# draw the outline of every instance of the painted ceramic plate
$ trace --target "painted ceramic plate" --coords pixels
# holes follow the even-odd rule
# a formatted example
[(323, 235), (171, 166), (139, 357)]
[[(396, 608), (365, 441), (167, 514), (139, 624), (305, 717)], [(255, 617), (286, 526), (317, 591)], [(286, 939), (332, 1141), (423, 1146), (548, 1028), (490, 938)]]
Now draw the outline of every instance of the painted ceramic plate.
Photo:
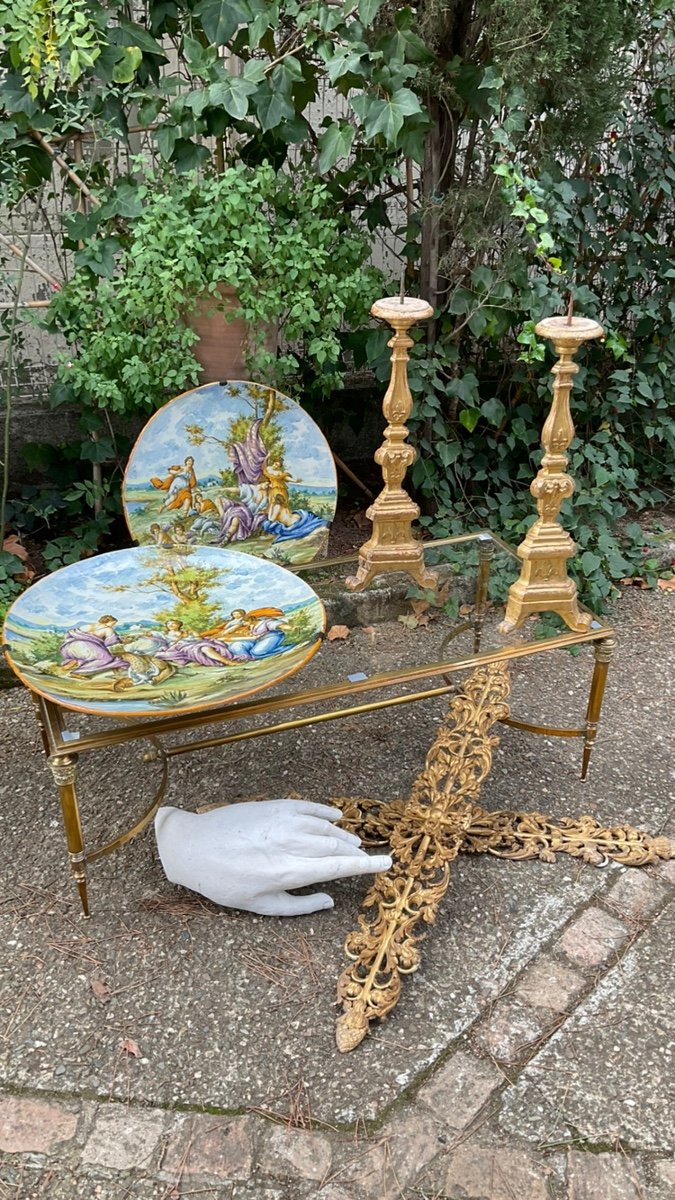
[(337, 501), (336, 468), (328, 444), (317, 426), (297, 403), (272, 388), (247, 382), (210, 383), (181, 395), (159, 410), (144, 428), (132, 452), (125, 475), (123, 501), (127, 524), (137, 543), (180, 549), (185, 545), (232, 547), (283, 564), (301, 564), (324, 552)]
[(112, 552), (62, 568), (29, 588), (9, 609), (3, 633), (10, 665), (28, 687), (61, 705), (79, 711), (121, 717), (155, 716), (216, 707), (269, 686), (299, 669), (317, 650), (326, 621), (323, 606), (308, 584), (275, 564), (232, 551), (193, 547), (177, 553), (147, 546)]

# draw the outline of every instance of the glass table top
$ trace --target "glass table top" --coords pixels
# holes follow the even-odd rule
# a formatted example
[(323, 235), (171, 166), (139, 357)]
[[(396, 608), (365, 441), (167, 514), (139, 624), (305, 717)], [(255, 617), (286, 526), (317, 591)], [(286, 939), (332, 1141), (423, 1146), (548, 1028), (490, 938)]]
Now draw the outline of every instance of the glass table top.
[[(437, 572), (439, 585), (437, 593), (423, 589), (403, 574), (380, 575), (362, 592), (350, 593), (345, 586), (345, 578), (353, 573), (358, 554), (313, 563), (296, 569), (327, 606), (329, 622), (362, 625), (372, 613), (384, 608), (409, 629), (438, 630), (438, 638), (424, 638), (425, 656), (427, 663), (446, 661), (455, 663), (480, 654), (521, 655), (557, 645), (568, 646), (606, 636), (612, 631), (608, 623), (592, 614), (588, 634), (571, 631), (558, 614), (546, 613), (526, 619), (520, 628), (504, 634), (500, 630), (509, 587), (519, 578), (521, 563), (516, 551), (489, 530), (472, 533), (425, 543), (425, 564)], [(580, 604), (582, 612), (590, 611)]]

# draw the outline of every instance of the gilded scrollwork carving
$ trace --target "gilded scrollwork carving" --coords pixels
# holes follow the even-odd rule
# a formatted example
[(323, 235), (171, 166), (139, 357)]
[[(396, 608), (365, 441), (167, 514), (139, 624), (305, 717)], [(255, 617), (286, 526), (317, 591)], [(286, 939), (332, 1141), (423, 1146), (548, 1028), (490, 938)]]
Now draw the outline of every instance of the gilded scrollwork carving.
[(383, 832), (387, 825), (393, 862), (391, 870), (377, 877), (365, 900), (366, 913), (359, 918), (359, 928), (347, 938), (346, 951), (352, 962), (338, 979), (338, 997), (344, 1008), (338, 1020), (336, 1035), (339, 1050), (352, 1050), (366, 1035), (370, 1021), (388, 1015), (400, 996), (401, 975), (414, 971), (420, 963), (419, 943), (425, 935), (418, 929), (419, 923), (432, 924), (450, 879), (450, 864), (460, 850), (482, 783), (490, 768), (493, 750), (499, 739), (491, 733), (493, 725), (508, 714), (509, 675), (501, 664), (492, 664), (476, 670), (467, 681), (464, 693), (452, 699), (448, 719), (441, 727), (407, 804), (399, 803), (380, 826), (371, 806), (368, 814), (370, 831)]
[(675, 857), (675, 844), (624, 824), (605, 828), (591, 816), (554, 819), (535, 812), (487, 811), (477, 803), (480, 788), (490, 770), (494, 748), (500, 739), (491, 732), (495, 723), (508, 717), (509, 678), (505, 664), (493, 664), (476, 670), (466, 681), (463, 692), (453, 698), (409, 799), (381, 802), (374, 799), (332, 798), (344, 813), (340, 825), (360, 835), (367, 847), (389, 844), (394, 862), (390, 871), (378, 876), (367, 894), (357, 928), (346, 938), (345, 949), (350, 962), (338, 980), (338, 999), (344, 1009), (337, 1022), (336, 1039), (339, 1050), (350, 1051), (364, 1039), (372, 1021), (386, 1017), (400, 1000), (402, 976), (414, 972), (421, 962), (420, 945), (426, 935), (423, 927), (435, 923), (437, 911), (449, 884), (451, 864), (459, 852), (484, 853), (510, 860), (538, 859), (551, 863), (562, 853), (599, 867), (612, 860), (636, 867)]

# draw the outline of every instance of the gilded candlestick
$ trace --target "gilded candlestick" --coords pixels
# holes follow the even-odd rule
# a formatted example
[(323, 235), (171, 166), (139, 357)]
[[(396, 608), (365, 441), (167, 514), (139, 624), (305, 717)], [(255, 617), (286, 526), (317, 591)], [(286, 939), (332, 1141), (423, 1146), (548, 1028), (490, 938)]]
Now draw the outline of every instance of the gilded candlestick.
[(576, 584), (567, 574), (567, 561), (575, 552), (576, 546), (568, 532), (564, 530), (558, 519), (562, 502), (574, 493), (574, 480), (565, 472), (569, 460), (565, 453), (575, 435), (569, 400), (574, 376), (580, 368), (573, 360), (578, 349), (586, 341), (604, 336), (602, 327), (593, 320), (569, 315), (543, 319), (535, 328), (537, 334), (552, 340), (558, 360), (552, 368), (554, 378), (552, 404), (542, 431), (542, 444), (545, 451), (539, 472), (529, 488), (537, 503), (538, 517), (516, 552), (523, 562), (519, 579), (510, 587), (505, 617), (500, 627), (501, 633), (507, 633), (520, 626), (529, 615), (546, 611), (556, 611), (572, 630), (581, 632), (588, 629), (592, 618), (579, 607)]
[(373, 525), (371, 536), (360, 549), (357, 573), (346, 579), (346, 585), (353, 591), (364, 589), (377, 575), (389, 572), (406, 572), (423, 588), (436, 588), (437, 576), (425, 566), (423, 544), (412, 533), (411, 525), (420, 515), (419, 508), (402, 486), (406, 471), (416, 458), (416, 452), (406, 441), (408, 433), (406, 422), (412, 410), (412, 400), (407, 375), (408, 351), (414, 342), (407, 332), (412, 325), (433, 315), (433, 309), (425, 300), (409, 297), (387, 297), (376, 302), (371, 309), (372, 316), (386, 321), (396, 332), (390, 341), (392, 369), (390, 383), (383, 401), (383, 413), (388, 423), (384, 433), (384, 443), (375, 453), (375, 460), (382, 469), (384, 487), (366, 513)]

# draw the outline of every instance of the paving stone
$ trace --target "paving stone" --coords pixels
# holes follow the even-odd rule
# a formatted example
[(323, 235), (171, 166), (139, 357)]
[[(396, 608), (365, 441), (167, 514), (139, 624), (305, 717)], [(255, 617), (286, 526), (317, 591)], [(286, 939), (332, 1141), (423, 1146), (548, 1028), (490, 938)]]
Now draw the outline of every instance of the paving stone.
[(447, 1141), (441, 1128), (427, 1114), (412, 1114), (394, 1118), (379, 1132), (370, 1150), (353, 1142), (343, 1144), (339, 1183), (356, 1184), (366, 1200), (400, 1200), (402, 1189), (411, 1185), (432, 1161), (445, 1150)]
[(436, 1117), (454, 1132), (459, 1132), (467, 1126), (480, 1110), (493, 1092), (504, 1082), (504, 1075), (493, 1064), (468, 1053), (460, 1051), (453, 1055), (417, 1093), (416, 1102), (434, 1113)]
[(675, 857), (668, 860), (663, 860), (653, 866), (651, 869), (655, 874), (671, 883), (675, 883)]
[(558, 945), (571, 961), (585, 968), (598, 967), (615, 960), (616, 951), (622, 946), (628, 936), (626, 928), (623, 924), (599, 908), (590, 907), (564, 933)]
[(290, 1170), (307, 1179), (322, 1180), (326, 1178), (330, 1170), (332, 1155), (331, 1145), (327, 1138), (318, 1133), (292, 1129), (280, 1126), (273, 1126), (265, 1140), (260, 1161), (261, 1175), (270, 1174), (286, 1178)]
[(166, 1119), (163, 1113), (127, 1109), (115, 1104), (101, 1109), (98, 1113), (91, 1133), (85, 1145), (82, 1156), (82, 1162), (122, 1170), (130, 1170), (136, 1168), (152, 1168), (155, 1164), (155, 1152), (165, 1128)]
[(534, 1056), (502, 1098), (498, 1120), (506, 1132), (534, 1141), (571, 1143), (570, 1129), (591, 1144), (615, 1145), (616, 1138), (635, 1152), (656, 1153), (660, 1158), (675, 1154), (675, 1015), (672, 998), (675, 991), (675, 901), (655, 918), (646, 935), (636, 940), (616, 966), (609, 970), (541, 1050)]
[(170, 1135), (162, 1162), (162, 1177), (174, 1178), (178, 1175), (214, 1177), (223, 1180), (241, 1181), (250, 1179), (253, 1161), (252, 1137), (254, 1124), (250, 1117), (223, 1117), (201, 1114), (184, 1118)]
[(387, 1123), (382, 1131), (382, 1136), (387, 1139), (388, 1175), (388, 1184), (392, 1195), (399, 1196), (398, 1186), (406, 1186), (414, 1181), (433, 1159), (445, 1150), (446, 1140), (440, 1127), (425, 1114), (413, 1112), (408, 1115), (402, 1115)]
[(514, 1063), (527, 1051), (531, 1049), (544, 1039), (548, 1030), (555, 1024), (555, 1018), (544, 1009), (531, 1007), (513, 999), (506, 999), (495, 1004), (489, 1015), (474, 1033), (474, 1041), (480, 1048), (499, 1061), (506, 1063)]
[(532, 1006), (549, 1009), (559, 1013), (568, 1011), (585, 986), (585, 978), (577, 972), (553, 958), (546, 956), (537, 961), (525, 974), (516, 986), (514, 995)]
[(0, 1150), (12, 1153), (37, 1153), (48, 1154), (56, 1147), (72, 1139), (75, 1135), (78, 1119), (77, 1114), (60, 1105), (20, 1097), (8, 1097), (0, 1100)]
[(339, 1151), (334, 1146), (334, 1159), (340, 1158), (334, 1166), (334, 1174), (340, 1185), (356, 1185), (361, 1195), (380, 1197), (384, 1186), (384, 1175), (387, 1158), (386, 1141), (381, 1137), (377, 1137), (372, 1143), (354, 1141), (351, 1146), (340, 1145)]
[(672, 1185), (675, 1193), (675, 1162), (671, 1159), (659, 1161), (655, 1167), (657, 1178), (662, 1182)]
[(468, 1144), (459, 1148), (450, 1155), (444, 1183), (444, 1196), (449, 1200), (513, 1200), (548, 1200), (549, 1195), (546, 1180), (550, 1174), (550, 1169), (524, 1151)]
[(629, 869), (605, 897), (607, 905), (616, 910), (630, 921), (641, 923), (645, 921), (659, 909), (668, 893), (666, 887), (640, 870)]
[(644, 1200), (644, 1188), (639, 1177), (637, 1165), (618, 1153), (594, 1154), (571, 1150), (568, 1155), (567, 1177), (568, 1181), (568, 1200)]

